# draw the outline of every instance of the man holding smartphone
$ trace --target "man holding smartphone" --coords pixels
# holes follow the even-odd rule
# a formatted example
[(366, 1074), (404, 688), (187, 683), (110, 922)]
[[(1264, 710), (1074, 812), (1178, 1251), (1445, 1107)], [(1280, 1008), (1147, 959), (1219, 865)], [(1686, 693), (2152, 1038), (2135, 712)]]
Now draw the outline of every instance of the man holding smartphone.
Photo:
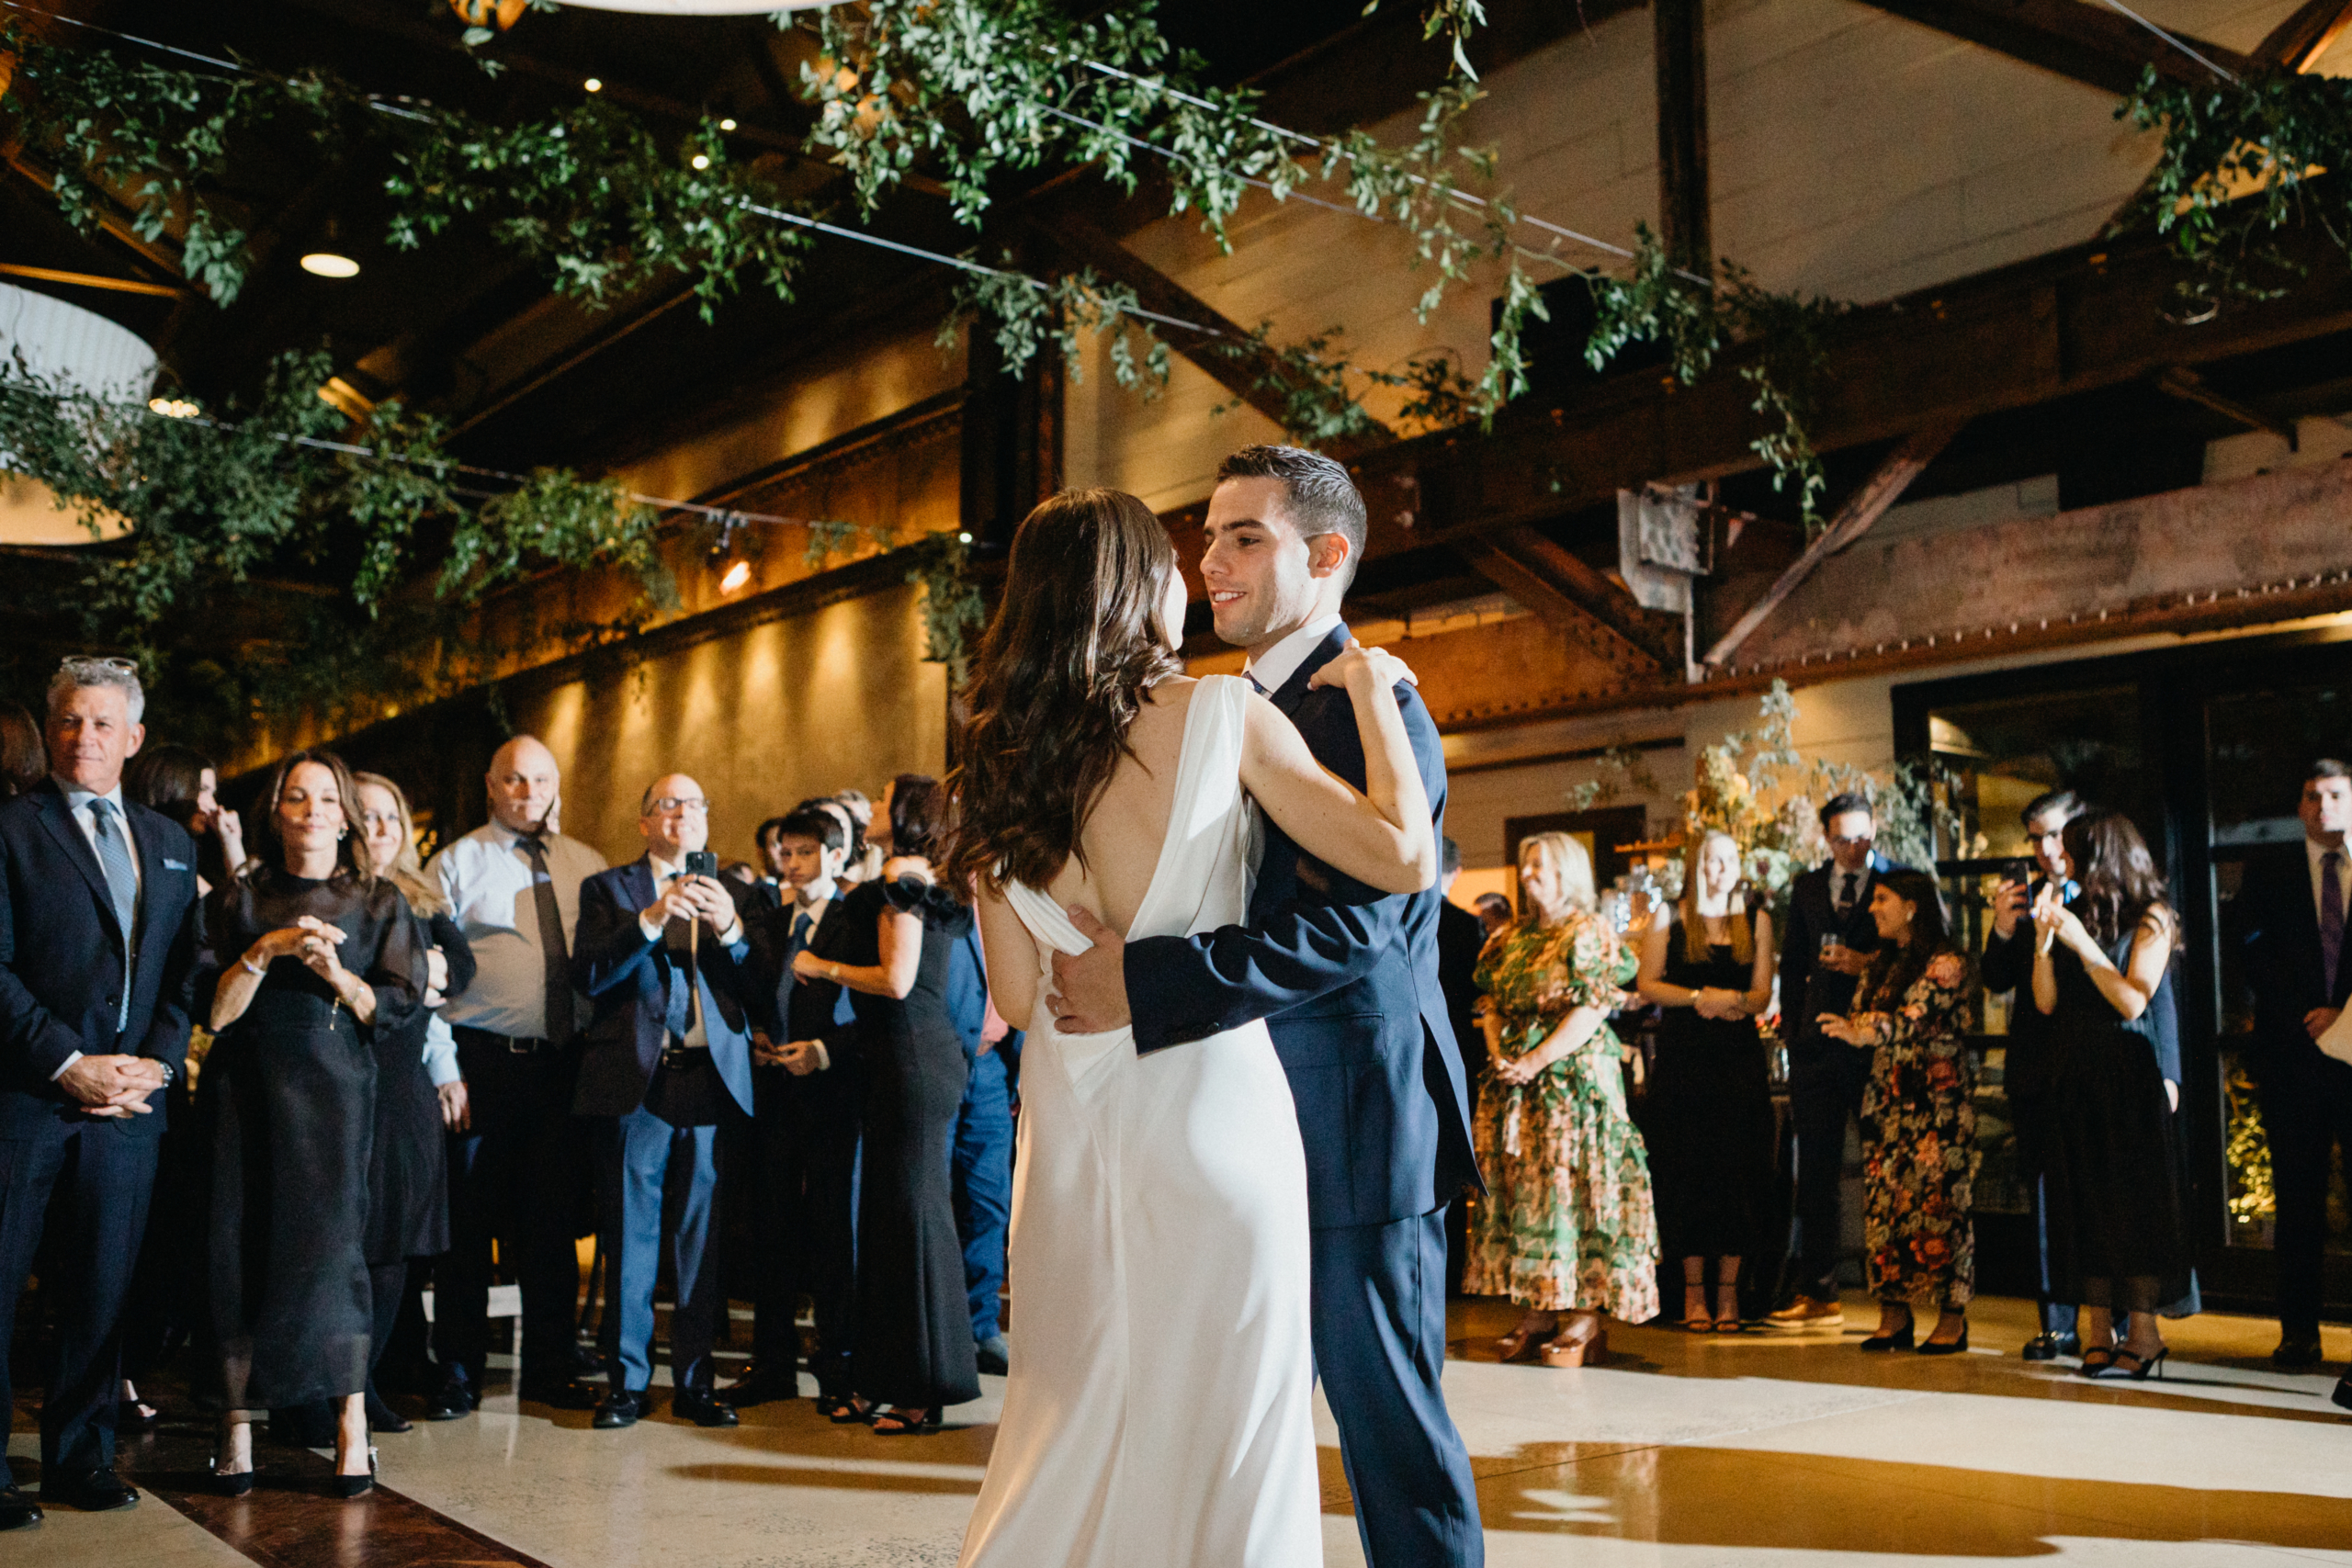
[(2012, 992), (2003, 1078), (2015, 1128), (2020, 1176), (2027, 1187), (2037, 1242), (2040, 1333), (2022, 1348), (2025, 1360), (2049, 1360), (2079, 1353), (2075, 1303), (2052, 1301), (2044, 1202), (2042, 1127), (2050, 1020), (2032, 1003), (2031, 976), (2036, 941), (2031, 909), (2045, 886), (2056, 889), (2060, 904), (2071, 903), (2079, 890), (2072, 879), (2063, 840), (2064, 827), (2088, 807), (2072, 790), (2056, 790), (2036, 796), (2022, 812), (2022, 824), (2034, 853), (2031, 867), (2001, 882), (1993, 898), (1993, 924), (1980, 970), (1986, 993)]
[(1874, 852), (1875, 820), (1869, 800), (1848, 792), (1826, 800), (1819, 813), (1831, 853), (1830, 861), (1795, 879), (1781, 958), (1781, 1028), (1789, 1045), (1791, 1100), (1796, 1144), (1795, 1210), (1799, 1231), (1793, 1302), (1767, 1319), (1776, 1328), (1833, 1327), (1843, 1320), (1837, 1277), (1841, 1231), (1840, 1190), (1847, 1125), (1858, 1113), (1869, 1066), (1868, 1054), (1823, 1034), (1819, 1015), (1846, 1013), (1879, 939), (1868, 908), (1876, 879), (1902, 868)]
[(752, 1110), (749, 943), (734, 885), (719, 878), (708, 841), (708, 801), (692, 777), (670, 773), (645, 791), (639, 823), (648, 852), (635, 863), (591, 876), (582, 886), (573, 977), (593, 1002), (573, 1109), (578, 1114), (613, 1119), (606, 1169), (605, 1229), (617, 1248), (619, 1333), (607, 1394), (593, 1419), (599, 1430), (630, 1427), (648, 1410), (656, 1279), (664, 1241), (665, 1195), (674, 1214), (669, 1236), (678, 1292), (671, 1327), (674, 1414), (707, 1428), (737, 1425), (735, 1410), (714, 1392), (713, 1344), (721, 1303), (712, 1218), (718, 1175), (717, 1131), (729, 1100), (747, 1116)]

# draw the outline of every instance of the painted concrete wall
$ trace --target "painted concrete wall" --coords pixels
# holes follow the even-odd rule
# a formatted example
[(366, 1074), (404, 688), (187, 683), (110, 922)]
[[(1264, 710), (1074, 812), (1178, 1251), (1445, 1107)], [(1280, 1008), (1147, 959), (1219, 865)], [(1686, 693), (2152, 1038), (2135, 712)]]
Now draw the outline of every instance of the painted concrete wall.
[(882, 784), (898, 772), (939, 773), (944, 765), (946, 704), (944, 667), (925, 662), (916, 590), (905, 587), (695, 645), (640, 665), (573, 681), (512, 706), (514, 722), (548, 741), (564, 770), (564, 829), (619, 862), (641, 852), (637, 810), (644, 787), (663, 772), (692, 773), (712, 802), (712, 845), (723, 859), (752, 859), (756, 824), (808, 796), (853, 786), (878, 797)]

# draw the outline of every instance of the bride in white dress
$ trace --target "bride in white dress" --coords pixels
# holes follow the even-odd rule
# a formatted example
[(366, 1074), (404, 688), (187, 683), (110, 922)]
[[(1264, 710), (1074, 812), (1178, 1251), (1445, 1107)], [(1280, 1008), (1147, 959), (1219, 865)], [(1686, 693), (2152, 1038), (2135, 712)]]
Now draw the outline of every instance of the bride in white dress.
[(1017, 1315), (1002, 1420), (961, 1557), (967, 1568), (1290, 1568), (1321, 1562), (1319, 1486), (1312, 1426), (1308, 1225), (1304, 1158), (1287, 1083), (1262, 1022), (1139, 1057), (1129, 1032), (1060, 1035), (1046, 1006), (1052, 953), (1088, 947), (1064, 911), (1080, 905), (1129, 936), (1194, 933), (1247, 919), (1255, 803), (1316, 857), (1384, 892), (1416, 892), (1435, 879), (1430, 814), (1392, 691), (1404, 668), (1380, 651), (1352, 649), (1317, 676), (1351, 692), (1368, 757), (1368, 797), (1322, 770), (1283, 714), (1238, 677), (1183, 678), (1177, 656), (1186, 593), (1164, 525), (1133, 495), (1092, 490), (1055, 496), (1025, 520), (1014, 543), (1005, 598), (982, 647), (956, 789), (959, 818), (948, 874), (976, 886), (991, 991), (1003, 1016), (1027, 1031), (1009, 1267)]

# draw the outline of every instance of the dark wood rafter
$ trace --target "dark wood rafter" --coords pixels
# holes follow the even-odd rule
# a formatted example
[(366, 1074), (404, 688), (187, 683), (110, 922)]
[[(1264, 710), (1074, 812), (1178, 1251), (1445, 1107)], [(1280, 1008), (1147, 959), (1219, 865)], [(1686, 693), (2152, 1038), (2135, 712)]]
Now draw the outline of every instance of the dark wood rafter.
[(2267, 34), (2249, 57), (2258, 63), (2298, 73), (2306, 73), (2352, 23), (2352, 0), (2309, 0)]
[(1749, 606), (1704, 656), (1703, 663), (1721, 667), (1821, 563), (1859, 538), (1875, 524), (1961, 430), (1963, 421), (1947, 419), (1920, 428), (1904, 440), (1838, 511), (1820, 535), (1757, 602)]
[[(1865, 4), (2115, 95), (2128, 93), (2150, 65), (2165, 77), (2203, 85), (2216, 80), (2210, 71), (2130, 18), (2086, 0), (1864, 0)], [(2255, 68), (2247, 55), (2173, 29), (2182, 42), (2222, 68), (2243, 77)]]
[(192, 292), (186, 288), (83, 272), (0, 262), (0, 275), (21, 276), (30, 279), (106, 290), (174, 299), (186, 298)]
[(1645, 671), (1664, 671), (1676, 658), (1683, 626), (1680, 617), (1645, 610), (1619, 584), (1535, 529), (1521, 527), (1465, 543), (1460, 551), (1470, 564), (1537, 616), (1575, 632), (1600, 635), (1595, 650), (1632, 662)]
[[(96, 220), (101, 230), (145, 262), (174, 277), (185, 279), (183, 265), (175, 248), (146, 240), (138, 234), (131, 220), (101, 194)], [(20, 151), (11, 149), (6, 155), (8, 167), (47, 194), (54, 191), (54, 175)]]
[(2290, 451), (2301, 450), (2296, 425), (2231, 397), (2208, 385), (2195, 371), (2184, 366), (2167, 367), (2156, 376), (2154, 385), (2167, 395), (2212, 410), (2252, 429), (2267, 431), (2287, 441)]
[(1713, 260), (1708, 152), (1704, 0), (1653, 0), (1659, 169), (1660, 234), (1669, 259), (1677, 265), (1694, 272), (1711, 272)]
[[(1286, 423), (1289, 413), (1280, 394), (1267, 383), (1282, 373), (1273, 357), (1261, 352), (1243, 352), (1249, 337), (1247, 331), (1150, 265), (1091, 220), (1064, 207), (1038, 216), (1035, 225), (1072, 267), (1091, 269), (1098, 277), (1130, 288), (1143, 310), (1199, 326), (1200, 331), (1188, 331), (1163, 321), (1152, 323), (1153, 329), (1175, 350), (1242, 400), (1278, 423)], [(1371, 434), (1326, 445), (1333, 456), (1346, 457), (1395, 442), (1395, 432), (1376, 423)]]

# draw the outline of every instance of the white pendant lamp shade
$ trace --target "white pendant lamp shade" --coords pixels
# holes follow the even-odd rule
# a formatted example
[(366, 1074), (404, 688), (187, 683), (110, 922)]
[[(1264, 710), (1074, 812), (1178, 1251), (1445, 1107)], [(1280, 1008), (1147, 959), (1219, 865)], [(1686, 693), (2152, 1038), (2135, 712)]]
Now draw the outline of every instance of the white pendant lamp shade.
[[(154, 379), (158, 362), (153, 349), (133, 332), (93, 312), (12, 285), (0, 284), (0, 376), (17, 377), (19, 355), (34, 377), (45, 384), (67, 384), (122, 402), (145, 402)], [(9, 454), (0, 449), (0, 545), (76, 546), (96, 542), (75, 509), (63, 505), (39, 481), (8, 472)], [(101, 521), (102, 536), (112, 538), (128, 530), (127, 521), (111, 515)]]

